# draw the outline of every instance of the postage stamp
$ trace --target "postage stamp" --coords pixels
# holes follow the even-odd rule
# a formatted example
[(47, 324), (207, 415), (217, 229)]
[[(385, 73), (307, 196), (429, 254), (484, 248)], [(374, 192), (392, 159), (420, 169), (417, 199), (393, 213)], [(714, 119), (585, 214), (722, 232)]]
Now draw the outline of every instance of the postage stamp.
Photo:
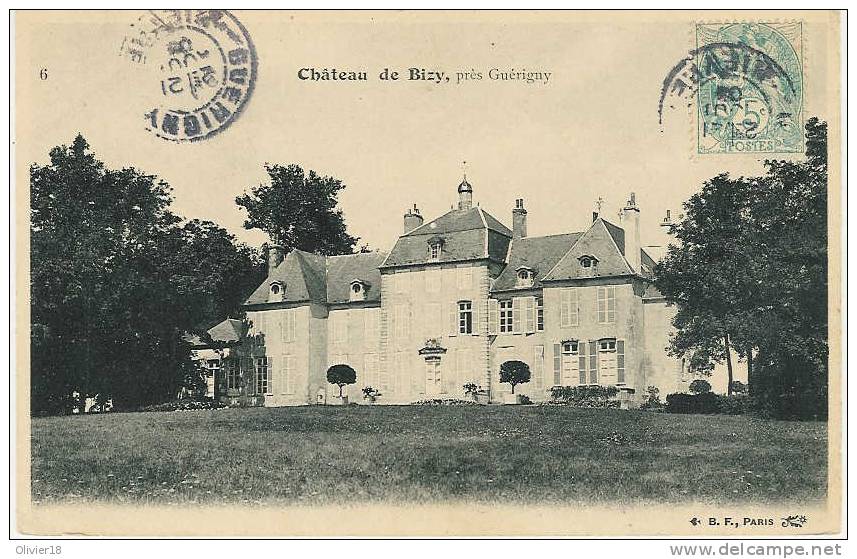
[(701, 154), (724, 153), (803, 153), (802, 113), (804, 94), (804, 83), (802, 63), (802, 28), (800, 22), (786, 23), (725, 23), (696, 25), (696, 48), (671, 71), (664, 83), (659, 110), (662, 120), (664, 107), (675, 107), (676, 99), (694, 100), (697, 117), (697, 152)]
[(233, 14), (224, 10), (161, 10), (147, 12), (138, 18), (121, 44), (120, 53), (132, 62), (150, 70), (152, 77), (151, 104), (143, 109), (145, 129), (160, 138), (178, 142), (192, 142), (207, 139), (224, 130), (234, 122), (250, 99), (256, 81), (258, 62), (256, 51), (247, 30)]

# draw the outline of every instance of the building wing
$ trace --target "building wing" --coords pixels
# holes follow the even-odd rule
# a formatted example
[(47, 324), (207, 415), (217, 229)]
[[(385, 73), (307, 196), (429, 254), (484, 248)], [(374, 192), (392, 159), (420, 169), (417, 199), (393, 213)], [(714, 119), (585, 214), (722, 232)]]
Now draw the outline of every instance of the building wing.
[(496, 292), (521, 289), (517, 277), (518, 270), (524, 267), (532, 270), (534, 279), (532, 285), (522, 286), (528, 288), (540, 288), (542, 280), (547, 274), (570, 249), (581, 235), (581, 233), (571, 233), (537, 237), (526, 237), (512, 240), (508, 264), (494, 282), (491, 291)]

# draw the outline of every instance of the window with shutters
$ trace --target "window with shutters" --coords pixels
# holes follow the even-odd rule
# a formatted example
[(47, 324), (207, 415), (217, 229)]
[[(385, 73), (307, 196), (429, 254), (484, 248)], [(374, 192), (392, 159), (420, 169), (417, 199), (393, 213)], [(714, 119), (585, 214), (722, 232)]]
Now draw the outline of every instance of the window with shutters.
[(544, 331), (544, 302), (543, 297), (536, 297), (536, 331), (540, 332)]
[(282, 379), (282, 392), (285, 394), (294, 394), (296, 391), (296, 382), (295, 359), (293, 355), (285, 354), (281, 356), (281, 369), (279, 375)]
[(458, 332), (461, 334), (471, 334), (473, 331), (473, 316), (472, 301), (462, 301), (458, 303)]
[(598, 370), (600, 377), (600, 383), (603, 385), (615, 385), (618, 381), (617, 339), (603, 339), (598, 341)]
[(409, 306), (402, 304), (396, 306), (394, 320), (395, 332), (395, 336), (400, 339), (408, 338), (409, 334), (409, 329), (410, 311)]
[(439, 240), (433, 240), (429, 245), (429, 259), (433, 261), (439, 261), (441, 255), (442, 249), (442, 242)]
[(534, 389), (537, 391), (541, 391), (544, 387), (544, 345), (534, 345), (533, 362), (533, 377)]
[(599, 323), (614, 323), (616, 319), (616, 309), (615, 286), (605, 286), (601, 287), (597, 287), (597, 318)]
[(595, 341), (590, 341), (589, 344), (589, 384), (599, 384), (599, 364), (597, 342)]
[(560, 327), (571, 327), (579, 325), (579, 311), (578, 290), (574, 288), (565, 288), (560, 291)]
[(226, 360), (224, 364), (226, 371), (227, 390), (239, 390), (241, 386), (241, 378), (240, 367), (237, 359), (230, 358)]
[(436, 267), (425, 270), (425, 276), (426, 292), (438, 293), (441, 289), (441, 269)]
[(577, 340), (563, 342), (562, 347), (561, 377), (561, 386), (575, 386), (581, 383), (581, 378), (579, 372), (580, 363), (579, 356), (581, 345)]
[(363, 325), (364, 337), (367, 342), (375, 342), (378, 338), (380, 326), (380, 310), (376, 308), (377, 309), (367, 309), (363, 311)]
[(473, 267), (461, 267), (457, 269), (457, 274), (458, 288), (461, 290), (471, 289), (473, 282), (472, 277)]
[(343, 343), (347, 341), (348, 327), (348, 310), (341, 310), (331, 313), (331, 317), (333, 333), (333, 343)]
[(499, 301), (499, 329), (500, 333), (511, 333), (513, 329), (513, 304), (512, 300), (506, 300), (502, 301)]
[(424, 317), (425, 322), (425, 326), (424, 330), (427, 338), (439, 336), (443, 333), (443, 325), (442, 308), (441, 303), (428, 303), (426, 306), (426, 313)]
[(296, 311), (291, 309), (282, 312), (280, 318), (280, 327), (281, 341), (284, 343), (289, 343), (295, 341), (296, 319)]
[(393, 282), (394, 286), (394, 291), (401, 294), (406, 292), (406, 280), (407, 272), (400, 272), (392, 275)]
[(411, 380), (409, 374), (409, 370), (407, 366), (407, 354), (403, 351), (399, 351), (395, 353), (393, 376), (390, 381), (391, 387), (392, 390), (407, 393), (411, 384)]
[(256, 394), (264, 394), (268, 395), (272, 394), (271, 385), (271, 365), (269, 357), (258, 357), (255, 364), (256, 382)]
[(513, 324), (512, 333), (520, 333), (523, 331), (524, 313), (524, 299), (519, 297), (514, 297), (512, 300), (512, 320)]

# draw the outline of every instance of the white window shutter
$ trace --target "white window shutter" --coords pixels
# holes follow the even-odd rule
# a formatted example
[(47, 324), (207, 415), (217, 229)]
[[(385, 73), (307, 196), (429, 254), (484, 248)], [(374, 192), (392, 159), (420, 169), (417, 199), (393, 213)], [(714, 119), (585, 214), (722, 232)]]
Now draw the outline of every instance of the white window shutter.
[(560, 386), (562, 381), (561, 379), (562, 357), (561, 348), (561, 344), (556, 343), (553, 345), (554, 363), (554, 379), (553, 386)]
[(481, 303), (474, 301), (474, 312), (476, 312), (476, 317), (474, 334), (481, 335), (487, 333), (487, 300), (485, 303)]
[(607, 321), (611, 323), (615, 322), (616, 311), (616, 307), (615, 286), (610, 286), (607, 291), (608, 298), (607, 299)]
[(528, 297), (524, 299), (526, 312), (525, 317), (525, 332), (530, 333), (535, 332), (536, 314), (536, 304), (535, 297)]
[(455, 336), (459, 333), (458, 314), (458, 303), (452, 303), (448, 310), (448, 331), (450, 336)]
[(587, 345), (585, 341), (580, 341), (578, 345), (578, 361), (579, 383), (581, 385), (587, 384)]
[(488, 330), (489, 334), (494, 335), (498, 334), (499, 326), (499, 301), (495, 299), (489, 299), (488, 302), (489, 317), (488, 326)]
[(570, 304), (570, 296), (571, 292), (568, 288), (560, 290), (560, 327), (568, 327), (571, 323), (570, 313), (571, 309)]
[(522, 305), (523, 299), (519, 297), (513, 297), (513, 310), (512, 314), (513, 320), (513, 333), (521, 333), (523, 329), (522, 326), (522, 321), (523, 315), (522, 310)]

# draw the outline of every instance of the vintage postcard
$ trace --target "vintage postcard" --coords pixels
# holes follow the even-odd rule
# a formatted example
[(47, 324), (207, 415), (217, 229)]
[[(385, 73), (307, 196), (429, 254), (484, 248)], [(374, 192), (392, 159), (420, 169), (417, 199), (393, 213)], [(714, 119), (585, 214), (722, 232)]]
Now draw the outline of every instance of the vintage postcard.
[(834, 11), (277, 11), (198, 10), (16, 11), (11, 14), (13, 78), (14, 276), (15, 529), (22, 534), (128, 536), (794, 537), (843, 532), (842, 96), (844, 16)]

